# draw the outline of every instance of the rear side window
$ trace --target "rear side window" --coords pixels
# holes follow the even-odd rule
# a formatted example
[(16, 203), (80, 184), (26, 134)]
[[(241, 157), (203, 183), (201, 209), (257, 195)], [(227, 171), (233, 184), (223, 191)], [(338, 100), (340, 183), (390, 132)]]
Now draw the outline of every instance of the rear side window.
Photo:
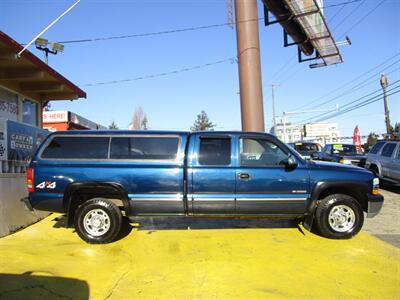
[(66, 136), (62, 137), (61, 136), (57, 137), (54, 137), (42, 153), (41, 157), (45, 159), (107, 159), (108, 155), (109, 137), (104, 137), (70, 136)]
[(200, 165), (230, 165), (231, 161), (231, 142), (230, 138), (210, 138), (200, 138), (199, 156), (198, 160)]
[(394, 143), (388, 143), (383, 147), (382, 152), (382, 156), (389, 157), (391, 157), (396, 146), (396, 144)]
[(112, 139), (111, 143), (110, 156), (111, 159), (126, 159), (149, 160), (172, 160), (176, 159), (178, 150), (179, 141), (179, 137), (117, 137)]
[(381, 148), (382, 148), (385, 143), (386, 142), (379, 142), (375, 144), (369, 152), (369, 153), (376, 154), (378, 153)]

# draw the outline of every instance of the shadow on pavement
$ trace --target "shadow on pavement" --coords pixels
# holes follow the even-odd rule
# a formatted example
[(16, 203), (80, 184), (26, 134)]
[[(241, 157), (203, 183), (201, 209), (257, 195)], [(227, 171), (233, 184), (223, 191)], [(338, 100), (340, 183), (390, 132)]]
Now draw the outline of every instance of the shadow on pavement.
[[(306, 235), (300, 226), (301, 219), (273, 217), (266, 218), (254, 217), (199, 217), (187, 217), (183, 216), (165, 217), (132, 217), (128, 218), (124, 217), (121, 230), (115, 241), (120, 240), (129, 235), (132, 230), (133, 229), (149, 231), (149, 234), (157, 230), (190, 230), (213, 229), (227, 229), (250, 228), (297, 228), (301, 235)], [(66, 216), (64, 215), (53, 219), (55, 222), (53, 226), (55, 228), (66, 228)]]
[(134, 226), (140, 230), (176, 230), (199, 229), (224, 229), (247, 228), (297, 228), (301, 220), (297, 219), (269, 218), (229, 218), (193, 217), (133, 217), (129, 220), (134, 223), (139, 223)]
[(89, 286), (86, 281), (70, 278), (42, 275), (33, 275), (32, 272), (27, 272), (22, 274), (8, 274), (0, 273), (0, 299), (89, 299)]
[(381, 183), (381, 188), (388, 191), (395, 193), (400, 194), (400, 184), (394, 184), (383, 181)]

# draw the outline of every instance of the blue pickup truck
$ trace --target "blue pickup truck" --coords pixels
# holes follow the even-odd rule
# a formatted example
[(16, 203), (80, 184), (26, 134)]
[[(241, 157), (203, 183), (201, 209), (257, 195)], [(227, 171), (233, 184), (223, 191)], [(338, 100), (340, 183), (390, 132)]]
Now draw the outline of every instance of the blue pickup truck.
[(379, 193), (379, 179), (370, 171), (356, 167), (333, 163), (306, 161), (293, 149), (271, 135), (258, 132), (197, 132), (135, 131), (110, 131), (74, 131), (53, 133), (44, 141), (31, 161), (27, 174), (27, 183), (29, 194), (25, 201), (30, 208), (67, 214), (68, 226), (74, 226), (80, 237), (88, 243), (107, 243), (116, 239), (120, 231), (123, 217), (146, 216), (225, 216), (236, 217), (251, 216), (261, 217), (276, 216), (302, 219), (305, 229), (315, 229), (324, 237), (340, 239), (350, 238), (359, 232), (363, 224), (365, 212), (371, 217), (378, 213), (383, 203), (383, 198)]

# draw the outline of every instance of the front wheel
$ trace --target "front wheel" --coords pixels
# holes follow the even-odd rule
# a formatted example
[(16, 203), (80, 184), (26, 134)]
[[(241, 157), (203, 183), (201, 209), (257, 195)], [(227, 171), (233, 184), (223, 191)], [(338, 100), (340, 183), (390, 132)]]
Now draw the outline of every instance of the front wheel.
[(75, 228), (79, 236), (86, 242), (94, 244), (102, 244), (112, 242), (118, 235), (120, 231), (122, 222), (122, 215), (120, 209), (111, 201), (107, 199), (97, 198), (86, 201), (78, 207), (75, 219)]
[(316, 211), (316, 223), (321, 234), (326, 237), (336, 239), (349, 239), (358, 233), (361, 229), (363, 225), (364, 219), (363, 211), (361, 206), (357, 200), (350, 196), (342, 194), (334, 194), (328, 196), (321, 201)]

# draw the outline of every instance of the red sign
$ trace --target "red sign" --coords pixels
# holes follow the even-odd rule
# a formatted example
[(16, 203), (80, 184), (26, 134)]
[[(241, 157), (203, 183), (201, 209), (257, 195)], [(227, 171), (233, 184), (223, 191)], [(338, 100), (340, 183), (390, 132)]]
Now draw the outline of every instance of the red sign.
[(357, 153), (361, 153), (362, 151), (361, 144), (361, 140), (360, 133), (357, 125), (354, 130), (353, 139), (353, 143), (356, 147)]

